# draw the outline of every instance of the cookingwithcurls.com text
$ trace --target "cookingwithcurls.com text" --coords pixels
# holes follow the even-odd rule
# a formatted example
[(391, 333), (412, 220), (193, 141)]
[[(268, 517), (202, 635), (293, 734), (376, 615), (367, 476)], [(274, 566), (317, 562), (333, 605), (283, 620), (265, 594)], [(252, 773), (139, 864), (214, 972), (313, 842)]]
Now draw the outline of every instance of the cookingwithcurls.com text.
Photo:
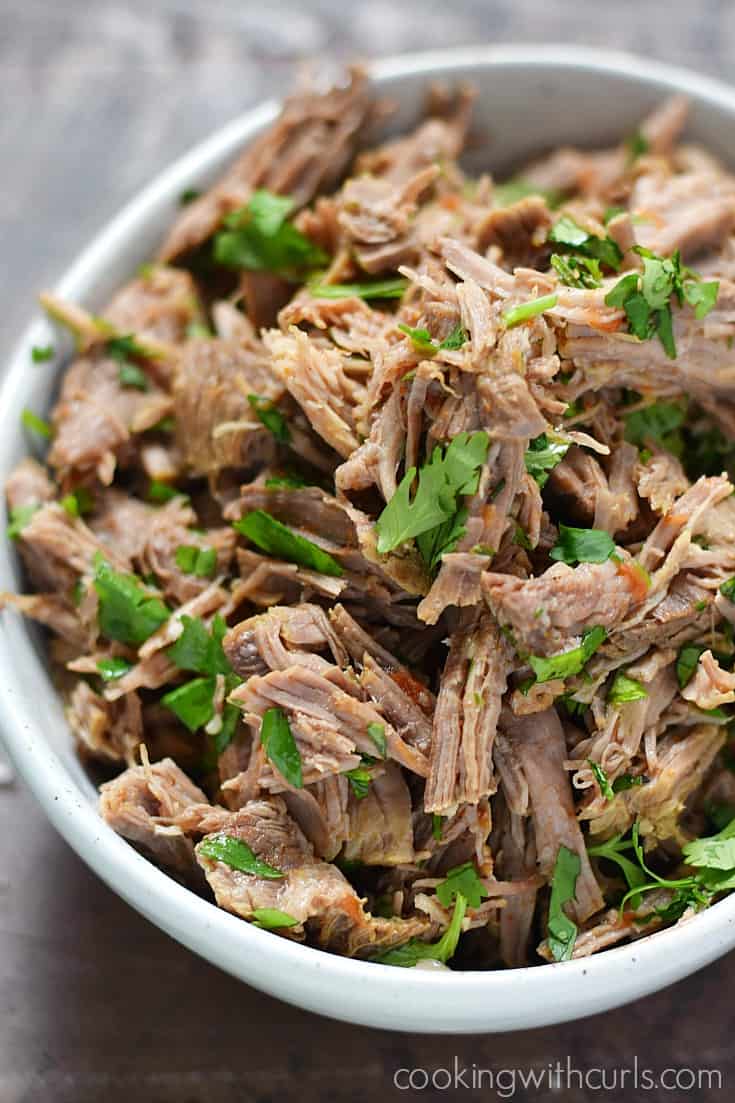
[(724, 1090), (724, 1077), (722, 1069), (685, 1066), (655, 1068), (644, 1066), (635, 1056), (631, 1064), (624, 1066), (591, 1066), (583, 1068), (576, 1065), (571, 1057), (541, 1066), (529, 1067), (481, 1067), (475, 1063), (467, 1064), (455, 1056), (451, 1064), (434, 1067), (402, 1067), (395, 1070), (393, 1076), (394, 1087), (404, 1092), (455, 1092), (463, 1090), (483, 1092), (485, 1098), (511, 1099), (518, 1093), (583, 1089), (591, 1092), (652, 1091), (678, 1093)]

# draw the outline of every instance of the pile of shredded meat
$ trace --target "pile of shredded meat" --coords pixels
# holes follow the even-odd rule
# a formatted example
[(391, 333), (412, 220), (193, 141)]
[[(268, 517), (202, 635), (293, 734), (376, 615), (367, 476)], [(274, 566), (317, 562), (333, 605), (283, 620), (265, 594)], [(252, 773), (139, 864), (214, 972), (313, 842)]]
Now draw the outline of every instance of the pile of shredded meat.
[[(386, 113), (357, 68), (341, 88), (299, 94), (209, 191), (186, 194), (159, 254), (95, 316), (46, 294), (44, 308), (77, 342), (48, 423), (26, 410), (28, 434), (49, 438), (45, 458), (25, 458), (6, 483), (9, 529), (27, 573), (29, 594), (2, 594), (2, 603), (50, 629), (50, 653), (79, 750), (101, 778), (100, 813), (113, 828), (172, 875), (246, 921), (330, 951), (408, 967), (423, 961), (481, 970), (579, 957), (687, 919), (735, 885), (735, 784), (727, 734), (735, 693), (735, 249), (735, 179), (704, 149), (681, 142), (688, 105), (672, 99), (609, 150), (556, 149), (504, 182), (466, 177), (459, 163), (471, 122), (472, 90), (432, 90), (425, 118), (413, 132), (375, 144)], [(56, 353), (35, 348), (36, 370), (52, 370)]]

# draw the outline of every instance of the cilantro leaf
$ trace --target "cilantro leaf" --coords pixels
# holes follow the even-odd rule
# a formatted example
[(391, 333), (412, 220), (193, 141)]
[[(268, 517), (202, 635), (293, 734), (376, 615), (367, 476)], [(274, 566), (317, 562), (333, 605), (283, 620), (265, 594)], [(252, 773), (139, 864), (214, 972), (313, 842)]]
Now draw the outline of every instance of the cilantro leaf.
[(599, 260), (582, 256), (564, 256), (555, 253), (550, 256), (550, 263), (561, 282), (568, 286), (591, 289), (598, 288), (602, 285), (602, 273)]
[(198, 189), (192, 187), (184, 190), (179, 197), (179, 203), (181, 206), (185, 206), (193, 202), (201, 196), (202, 192)]
[(289, 784), (295, 788), (303, 788), (302, 760), (286, 715), (280, 708), (268, 708), (262, 719), (260, 738), (267, 758)]
[(105, 343), (105, 350), (109, 356), (121, 365), (128, 365), (131, 359), (150, 359), (150, 351), (138, 341), (132, 333), (110, 337)]
[(272, 434), (279, 443), (288, 444), (291, 439), (291, 434), (286, 420), (282, 413), (268, 400), (255, 394), (248, 394), (247, 398), (251, 407), (260, 421)]
[(467, 862), (450, 870), (443, 881), (435, 888), (437, 898), (445, 908), (449, 908), (453, 900), (460, 895), (466, 899), (468, 908), (479, 908), (483, 898), (487, 898), (489, 894), (478, 874), (472, 862)]
[(496, 206), (502, 207), (511, 205), (529, 196), (542, 196), (550, 208), (558, 206), (562, 199), (562, 193), (556, 189), (544, 189), (520, 177), (516, 177), (502, 184), (494, 184), (492, 196)]
[(144, 391), (149, 390), (150, 386), (148, 378), (143, 370), (138, 365), (129, 363), (124, 363), (120, 365), (118, 376), (118, 380), (121, 386), (129, 386)]
[(202, 620), (185, 615), (181, 617), (182, 632), (166, 653), (179, 669), (207, 675), (232, 674), (232, 669), (223, 651), (221, 643), (227, 629), (224, 619), (218, 613), (213, 620), (211, 630), (208, 630)]
[(439, 343), (439, 349), (444, 350), (457, 350), (463, 346), (468, 339), (468, 335), (460, 323), (448, 334), (448, 336)]
[(522, 323), (530, 320), (546, 311), (553, 309), (557, 305), (558, 296), (555, 292), (547, 295), (538, 297), (512, 307), (503, 313), (502, 318), (506, 328), (510, 329)]
[(387, 751), (387, 746), (385, 732), (385, 724), (374, 722), (367, 725), (367, 731), (368, 735), (376, 747), (381, 756), (385, 759)]
[[(624, 840), (622, 833), (603, 842), (587, 847), (587, 851), (590, 856), (606, 859), (616, 864), (624, 876), (629, 889), (639, 888), (646, 883), (646, 876), (639, 866), (629, 858), (625, 856), (624, 851), (633, 849), (633, 844), (631, 840)], [(613, 792), (617, 791), (613, 783)]]
[(48, 422), (41, 418), (29, 409), (24, 408), (21, 414), (21, 422), (24, 428), (37, 435), (45, 439), (50, 439), (52, 435), (52, 427)]
[(114, 657), (108, 659), (98, 660), (97, 667), (100, 675), (105, 682), (116, 680), (120, 678), (130, 670), (132, 665), (130, 661), (121, 657)]
[(547, 658), (533, 655), (528, 656), (528, 660), (536, 676), (537, 683), (543, 683), (551, 680), (564, 679), (580, 672), (594, 653), (602, 644), (608, 636), (606, 630), (600, 626), (595, 626), (583, 634), (581, 643), (578, 647)]
[(335, 577), (342, 576), (343, 570), (339, 563), (328, 553), (306, 538), (294, 532), (268, 513), (261, 510), (255, 510), (233, 523), (233, 527), (263, 551), (272, 556), (295, 563), (323, 574)]
[(9, 523), (6, 530), (7, 537), (13, 540), (17, 540), (23, 530), (40, 507), (40, 503), (32, 503), (27, 505), (12, 507), (9, 514)]
[(722, 584), (719, 588), (719, 592), (729, 601), (735, 602), (735, 576)]
[(437, 813), (432, 813), (432, 836), (437, 842), (441, 842), (442, 836), (442, 823), (443, 817)]
[(462, 894), (457, 894), (453, 914), (448, 928), (436, 943), (425, 943), (413, 938), (404, 945), (390, 950), (372, 959), (375, 962), (403, 967), (412, 967), (422, 960), (436, 960), (444, 964), (451, 959), (456, 951), (468, 902)]
[(642, 683), (629, 677), (622, 672), (618, 672), (608, 693), (607, 699), (609, 704), (619, 704), (634, 701), (648, 697), (648, 692)]
[(280, 879), (284, 877), (284, 873), (258, 858), (249, 845), (239, 838), (222, 833), (218, 833), (204, 838), (197, 848), (198, 853), (205, 856), (224, 863), (232, 868), (259, 878), (270, 879)]
[(209, 724), (214, 715), (213, 699), (216, 686), (216, 679), (210, 676), (193, 679), (165, 694), (161, 699), (161, 704), (174, 713), (189, 730), (193, 733)]
[(164, 504), (179, 496), (185, 498), (188, 496), (175, 487), (158, 480), (152, 480), (148, 489), (148, 500), (153, 503), (160, 504)]
[(600, 764), (590, 759), (586, 760), (590, 768), (603, 796), (610, 801), (614, 799), (614, 792), (604, 769)]
[(349, 297), (359, 297), (364, 299), (387, 298), (401, 298), (403, 294), (409, 285), (409, 281), (401, 276), (397, 278), (362, 283), (340, 284), (312, 284), (309, 288), (311, 295), (316, 298), (339, 299)]
[(345, 772), (347, 778), (351, 788), (357, 800), (361, 800), (367, 797), (372, 777), (370, 770), (363, 766), (361, 766)]
[(716, 303), (720, 286), (718, 281), (703, 282), (689, 281), (683, 284), (683, 292), (685, 300), (694, 310), (696, 319), (700, 320), (710, 313)]
[(614, 793), (622, 792), (643, 784), (644, 780), (642, 776), (633, 776), (629, 774), (624, 774), (615, 779), (612, 786)]
[(563, 214), (550, 229), (547, 240), (557, 245), (560, 252), (567, 252), (598, 261), (615, 271), (619, 270), (622, 264), (623, 254), (616, 242), (608, 236), (600, 237), (590, 233), (580, 226), (567, 214)]
[(698, 665), (700, 657), (707, 648), (703, 645), (692, 643), (685, 643), (680, 649), (676, 661), (676, 672), (681, 690), (685, 688), (691, 680), (694, 675)]
[(641, 130), (637, 130), (627, 138), (625, 144), (628, 151), (630, 163), (631, 162), (648, 152), (650, 147), (647, 139)]
[(417, 486), (413, 498), (410, 492), (416, 476), (416, 468), (409, 469), (375, 524), (378, 536), (377, 551), (383, 555), (412, 538), (423, 537), (418, 549), (429, 565), (434, 566), (445, 553), (456, 545), (463, 523), (462, 508), (458, 499), (463, 495), (475, 493), (479, 479), (479, 470), (486, 458), (489, 444), (488, 434), (484, 432), (464, 433), (457, 435), (444, 450), (440, 445), (435, 448), (429, 461), (419, 469)]
[(735, 819), (731, 819), (715, 836), (695, 839), (684, 845), (682, 852), (685, 860), (689, 865), (719, 871), (735, 872)]
[(31, 352), (32, 363), (44, 363), (54, 358), (55, 350), (51, 344), (46, 346), (33, 346)]
[(550, 551), (551, 559), (569, 564), (586, 562), (600, 564), (616, 554), (616, 544), (608, 533), (602, 530), (577, 528), (560, 523), (557, 543)]
[(194, 545), (179, 545), (175, 552), (175, 561), (180, 570), (187, 574), (202, 578), (212, 578), (215, 572), (217, 563), (217, 553), (215, 549), (210, 547), (201, 547)]
[(94, 508), (94, 500), (90, 491), (85, 487), (79, 487), (67, 494), (61, 499), (60, 503), (68, 514), (73, 517), (78, 517), (90, 513)]
[(214, 258), (217, 263), (230, 268), (272, 272), (286, 279), (297, 281), (306, 273), (326, 263), (329, 257), (287, 220), (295, 205), (291, 198), (276, 195), (262, 188), (254, 192), (246, 206), (227, 215), (224, 220), (225, 229), (216, 234), (214, 241)]
[(298, 925), (300, 921), (289, 914), (278, 909), (264, 908), (255, 908), (252, 914), (253, 926), (267, 930), (292, 927)]
[(423, 355), (432, 356), (441, 350), (456, 350), (462, 347), (467, 339), (467, 334), (459, 323), (445, 339), (437, 343), (425, 328), (416, 328), (400, 323), (397, 328), (409, 337), (417, 351)]
[(98, 620), (101, 633), (109, 638), (138, 647), (170, 617), (171, 610), (159, 597), (150, 593), (136, 576), (115, 571), (98, 550), (93, 560), (94, 572), (94, 584), (98, 597)]
[(570, 446), (569, 442), (556, 438), (550, 434), (544, 433), (531, 441), (525, 455), (525, 464), (526, 470), (536, 481), (540, 489), (544, 487), (549, 477), (550, 472), (561, 462)]
[(578, 854), (562, 845), (558, 849), (551, 885), (551, 894), (548, 919), (548, 944), (555, 961), (563, 961), (571, 959), (578, 930), (576, 925), (563, 910), (563, 905), (574, 900), (577, 880), (581, 867), (581, 862)]
[(650, 441), (656, 442), (675, 455), (681, 455), (683, 448), (683, 441), (680, 430), (686, 418), (686, 408), (682, 403), (674, 401), (656, 401), (624, 416), (626, 441), (639, 447)]

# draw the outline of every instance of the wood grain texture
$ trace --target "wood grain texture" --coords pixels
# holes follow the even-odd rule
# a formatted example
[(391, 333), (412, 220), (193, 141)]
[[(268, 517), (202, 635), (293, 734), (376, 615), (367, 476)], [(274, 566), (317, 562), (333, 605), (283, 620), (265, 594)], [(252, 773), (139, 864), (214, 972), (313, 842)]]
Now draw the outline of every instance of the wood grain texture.
[[(730, 990), (735, 981), (733, 954), (694, 977), (631, 1007), (577, 1024), (500, 1037), (432, 1038), (391, 1034), (334, 1024), (275, 1002), (223, 975), (166, 938), (94, 879), (53, 831), (19, 782), (0, 788), (0, 1103), (278, 1103), (406, 1098), (391, 1085), (398, 1066), (466, 1065), (543, 1067), (569, 1055), (577, 1067), (613, 1067), (639, 1060), (657, 1069), (680, 1064), (718, 1067), (732, 1081)], [(0, 239), (2, 243), (0, 341), (3, 356), (32, 310), (32, 295), (59, 275), (73, 255), (122, 203), (174, 157), (250, 104), (288, 88), (300, 66), (312, 61), (483, 41), (575, 42), (631, 49), (728, 77), (735, 51), (735, 6), (727, 0), (586, 0), (384, 0), (339, 4), (334, 0), (268, 0), (95, 0), (0, 0)], [(671, 1092), (588, 1092), (572, 1088), (565, 1099), (666, 1100), (685, 1097)], [(546, 1089), (517, 1093), (515, 1099), (556, 1100), (560, 1093)], [(725, 1092), (686, 1093), (686, 1099), (726, 1099)], [(416, 1097), (443, 1100), (451, 1093), (426, 1091)]]

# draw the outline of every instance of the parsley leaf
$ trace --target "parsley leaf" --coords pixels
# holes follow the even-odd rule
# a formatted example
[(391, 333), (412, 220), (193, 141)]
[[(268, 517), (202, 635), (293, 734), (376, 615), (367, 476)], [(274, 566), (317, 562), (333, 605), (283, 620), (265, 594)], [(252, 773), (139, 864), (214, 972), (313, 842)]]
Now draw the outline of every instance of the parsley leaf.
[(536, 676), (537, 683), (543, 683), (551, 680), (564, 679), (580, 672), (594, 653), (602, 644), (608, 636), (606, 630), (600, 626), (595, 626), (583, 634), (581, 643), (578, 647), (547, 658), (533, 655), (528, 656), (528, 660)]
[(120, 678), (130, 670), (132, 665), (127, 659), (120, 657), (114, 657), (107, 659), (99, 660), (96, 665), (100, 675), (105, 682), (116, 680)]
[(400, 323), (397, 328), (409, 337), (417, 351), (423, 355), (432, 356), (441, 350), (456, 350), (462, 347), (467, 339), (467, 334), (459, 323), (445, 339), (437, 343), (426, 329), (413, 327)]
[(600, 789), (603, 796), (609, 801), (614, 800), (614, 792), (604, 769), (600, 764), (588, 758), (587, 762)]
[(362, 283), (340, 284), (312, 284), (309, 288), (311, 295), (316, 298), (339, 299), (349, 297), (359, 297), (365, 299), (384, 298), (401, 298), (410, 283), (407, 279), (400, 277), (392, 279)]
[(213, 697), (215, 689), (215, 679), (211, 677), (200, 677), (191, 680), (165, 694), (161, 699), (161, 704), (174, 713), (189, 730), (193, 733), (206, 726), (211, 720), (214, 714)]
[(531, 441), (525, 455), (525, 464), (526, 470), (536, 481), (540, 489), (544, 487), (549, 477), (550, 472), (561, 462), (570, 446), (569, 442), (555, 437), (550, 434), (544, 433)]
[(489, 894), (478, 874), (472, 862), (467, 862), (450, 870), (443, 881), (436, 888), (436, 897), (445, 908), (449, 908), (453, 900), (460, 895), (466, 899), (468, 908), (479, 908), (483, 898), (487, 898)]
[(98, 550), (93, 560), (94, 572), (94, 584), (98, 597), (98, 620), (101, 633), (107, 637), (137, 647), (169, 618), (171, 611), (159, 596), (151, 594), (136, 575), (116, 572)]
[(590, 233), (580, 226), (568, 214), (563, 214), (551, 228), (547, 240), (558, 246), (558, 251), (570, 253), (597, 261), (617, 272), (621, 267), (623, 254), (616, 242), (608, 236), (600, 237)]
[(232, 868), (259, 878), (270, 879), (280, 879), (284, 877), (283, 872), (275, 868), (257, 857), (249, 845), (239, 838), (222, 833), (218, 833), (204, 838), (197, 848), (199, 854), (224, 863)]
[(382, 757), (386, 758), (387, 746), (385, 732), (385, 724), (374, 722), (367, 725), (367, 731), (368, 735), (376, 747)]
[(261, 510), (255, 510), (233, 523), (233, 527), (263, 551), (270, 555), (334, 577), (342, 576), (343, 570), (339, 563), (328, 553), (306, 538), (294, 532), (268, 513)]
[(550, 551), (551, 559), (569, 564), (586, 562), (600, 564), (616, 554), (616, 544), (608, 533), (603, 530), (576, 528), (560, 523), (557, 543)]
[(375, 962), (403, 967), (414, 967), (419, 961), (428, 959), (446, 963), (456, 951), (468, 902), (462, 894), (457, 894), (453, 915), (447, 930), (436, 943), (425, 943), (413, 938), (404, 945), (390, 950), (372, 959)]
[(10, 511), (9, 516), (9, 523), (6, 530), (6, 534), (9, 539), (16, 540), (21, 534), (23, 530), (40, 507), (39, 502), (26, 505), (13, 507)]
[(735, 871), (735, 819), (731, 819), (719, 833), (713, 836), (695, 839), (684, 845), (683, 850), (683, 857), (689, 865), (720, 871)]
[(581, 867), (579, 855), (562, 845), (558, 851), (551, 884), (551, 896), (549, 905), (548, 928), (548, 944), (555, 961), (565, 961), (571, 959), (578, 930), (576, 925), (563, 910), (563, 905), (573, 900), (575, 896), (576, 884)]
[(179, 669), (213, 676), (217, 674), (231, 674), (232, 670), (222, 648), (222, 640), (227, 630), (227, 626), (221, 615), (217, 614), (209, 631), (202, 620), (185, 615), (181, 617), (182, 632), (166, 653)]
[(444, 450), (440, 445), (434, 449), (429, 462), (420, 468), (415, 493), (411, 497), (411, 489), (417, 474), (415, 468), (410, 468), (378, 519), (376, 526), (378, 536), (377, 551), (383, 555), (412, 538), (420, 538), (419, 551), (432, 569), (444, 554), (453, 548), (462, 533), (465, 514), (459, 502), (460, 496), (475, 493), (479, 479), (479, 471), (486, 458), (489, 444), (488, 434), (484, 432), (465, 433), (457, 435)]
[(267, 758), (289, 784), (295, 788), (303, 788), (302, 759), (286, 716), (280, 708), (270, 708), (263, 714), (260, 737)]
[(282, 413), (268, 400), (255, 394), (250, 394), (246, 397), (251, 407), (260, 421), (272, 434), (279, 443), (288, 444), (291, 439), (291, 434), (286, 420)]
[[(606, 859), (616, 864), (624, 876), (629, 889), (635, 889), (641, 887), (646, 881), (646, 877), (642, 870), (629, 858), (625, 856), (624, 851), (633, 849), (633, 844), (631, 840), (625, 840), (622, 833), (603, 842), (587, 847), (587, 851), (590, 856)], [(613, 786), (613, 792), (620, 791), (615, 788), (616, 782), (622, 779), (617, 779)]]
[(217, 553), (215, 549), (210, 547), (201, 547), (194, 545), (179, 545), (175, 552), (175, 562), (182, 572), (202, 578), (212, 578), (215, 572), (217, 563)]
[(685, 643), (680, 649), (676, 661), (676, 672), (681, 690), (685, 688), (691, 680), (694, 675), (698, 665), (700, 657), (707, 648), (702, 645), (694, 643)]
[(629, 677), (622, 672), (618, 672), (608, 693), (607, 699), (609, 704), (619, 704), (634, 701), (648, 697), (648, 692), (642, 683)]
[(296, 926), (300, 921), (289, 914), (278, 909), (264, 908), (255, 908), (252, 914), (253, 926), (267, 930), (271, 930)]
[(306, 273), (326, 263), (329, 258), (287, 219), (295, 205), (291, 198), (276, 195), (263, 189), (254, 192), (246, 206), (227, 215), (224, 220), (225, 229), (216, 234), (214, 241), (214, 258), (217, 263), (230, 268), (270, 272), (296, 282)]
[(517, 325), (530, 320), (546, 311), (553, 309), (559, 300), (556, 292), (527, 301), (512, 307), (503, 313), (502, 318), (506, 328), (510, 329)]

